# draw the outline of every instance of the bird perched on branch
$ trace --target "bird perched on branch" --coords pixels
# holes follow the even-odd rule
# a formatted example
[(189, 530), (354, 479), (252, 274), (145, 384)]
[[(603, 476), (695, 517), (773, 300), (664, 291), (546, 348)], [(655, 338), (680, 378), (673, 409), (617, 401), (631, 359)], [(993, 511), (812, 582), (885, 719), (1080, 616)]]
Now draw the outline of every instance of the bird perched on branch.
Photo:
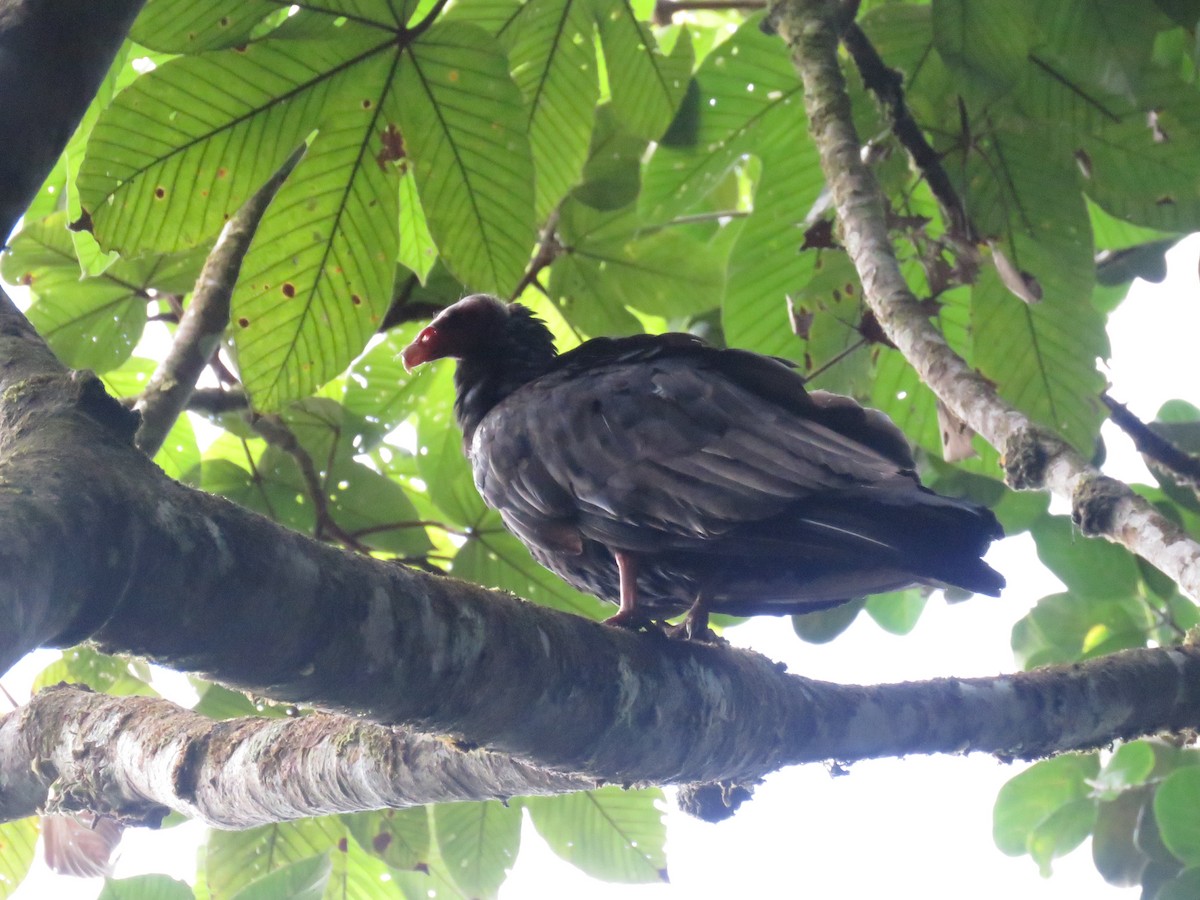
[(1005, 580), (979, 558), (1003, 532), (989, 509), (934, 493), (919, 483), (907, 440), (887, 417), (844, 396), (805, 389), (803, 378), (784, 361), (741, 350), (715, 348), (686, 333), (597, 338), (559, 356), (549, 330), (527, 307), (473, 294), (442, 311), (401, 354), (406, 369), (447, 356), (457, 359), (455, 412), (478, 491), (540, 563), (577, 588), (620, 606), (611, 623), (639, 626), (689, 610), (684, 635), (706, 635), (709, 610), (737, 615), (802, 613), (827, 608), (870, 594), (923, 585), (959, 587), (997, 596)]

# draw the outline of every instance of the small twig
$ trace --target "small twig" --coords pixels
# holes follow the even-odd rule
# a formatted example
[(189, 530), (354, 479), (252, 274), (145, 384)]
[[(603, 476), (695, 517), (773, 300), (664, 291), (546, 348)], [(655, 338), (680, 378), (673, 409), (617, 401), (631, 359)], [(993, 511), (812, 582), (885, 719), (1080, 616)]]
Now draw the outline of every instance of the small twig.
[(549, 216), (540, 234), (536, 252), (521, 279), (509, 296), (510, 301), (516, 300), (529, 286), (536, 285), (540, 288), (538, 280), (539, 274), (566, 251), (555, 232), (559, 216), (559, 209), (555, 208)]
[(928, 142), (919, 126), (908, 111), (903, 92), (903, 77), (897, 70), (888, 67), (859, 25), (852, 22), (841, 32), (841, 41), (849, 53), (867, 89), (873, 93), (886, 110), (892, 131), (925, 179), (938, 202), (951, 232), (971, 244), (978, 243), (978, 235), (942, 163), (939, 155)]
[(1101, 399), (1109, 410), (1112, 421), (1133, 440), (1136, 449), (1150, 460), (1168, 472), (1176, 482), (1195, 490), (1200, 488), (1200, 458), (1184, 452), (1159, 434), (1135, 415), (1123, 404), (1117, 401), (1106, 392), (1101, 394)]
[(188, 401), (186, 408), (190, 411), (212, 415), (249, 409), (249, 400), (241, 390), (228, 390), (221, 388), (202, 388), (194, 391)]
[(249, 418), (252, 428), (271, 445), (291, 456), (296, 463), (315, 507), (315, 537), (320, 540), (333, 539), (358, 553), (369, 554), (369, 548), (340, 526), (329, 511), (328, 498), (322, 481), (311, 456), (279, 416), (252, 413)]
[(191, 302), (183, 312), (170, 350), (156, 369), (134, 407), (142, 414), (142, 422), (135, 438), (136, 446), (149, 457), (155, 455), (193, 392), (199, 375), (212, 359), (229, 320), (231, 298), (244, 257), (265, 211), (284, 181), (301, 158), (305, 149), (302, 144), (269, 180), (229, 220), (205, 262), (195, 286)]
[(450, 534), (465, 538), (471, 537), (473, 532), (448, 525), (442, 522), (431, 520), (409, 520), (370, 526), (352, 531), (354, 537), (359, 538), (375, 534), (411, 528), (435, 528)]

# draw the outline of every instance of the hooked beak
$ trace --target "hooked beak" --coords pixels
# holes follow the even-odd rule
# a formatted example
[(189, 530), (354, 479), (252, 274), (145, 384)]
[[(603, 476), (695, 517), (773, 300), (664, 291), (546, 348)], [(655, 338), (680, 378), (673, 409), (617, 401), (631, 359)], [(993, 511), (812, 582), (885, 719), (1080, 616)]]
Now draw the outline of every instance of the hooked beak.
[(430, 327), (425, 327), (417, 336), (401, 353), (401, 360), (406, 372), (411, 372), (414, 368), (435, 358), (432, 343), (435, 336), (434, 330)]

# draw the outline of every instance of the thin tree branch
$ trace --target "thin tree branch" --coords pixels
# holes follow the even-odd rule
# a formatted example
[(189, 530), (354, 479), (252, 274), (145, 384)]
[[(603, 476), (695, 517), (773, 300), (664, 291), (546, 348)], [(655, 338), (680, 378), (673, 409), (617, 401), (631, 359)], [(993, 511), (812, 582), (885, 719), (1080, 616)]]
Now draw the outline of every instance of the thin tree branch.
[(207, 258), (195, 285), (191, 301), (182, 315), (170, 350), (156, 369), (134, 407), (142, 414), (142, 423), (135, 440), (139, 449), (151, 458), (155, 455), (180, 413), (186, 408), (200, 374), (213, 358), (229, 321), (230, 302), (243, 260), (263, 215), (275, 195), (304, 153), (303, 144), (284, 163), (280, 168), (229, 220)]
[(252, 414), (249, 420), (252, 428), (270, 444), (287, 453), (295, 462), (305, 483), (308, 494), (314, 505), (316, 530), (315, 535), (318, 539), (331, 538), (359, 553), (369, 554), (369, 548), (338, 524), (329, 509), (328, 498), (322, 479), (311, 456), (279, 416)]
[(1200, 601), (1200, 545), (1121, 482), (1103, 475), (1060, 437), (1032, 422), (1027, 416), (1000, 398), (994, 387), (953, 352), (908, 287), (900, 271), (887, 230), (882, 193), (870, 170), (863, 164), (846, 87), (837, 59), (839, 4), (831, 0), (784, 0), (773, 7), (770, 20), (788, 44), (803, 82), (809, 123), (842, 225), (846, 247), (862, 280), (865, 298), (887, 334), (930, 387), (952, 411), (1003, 454), (1008, 483), (1016, 489), (1046, 489), (1072, 502), (1072, 517), (1086, 535), (1102, 535), (1127, 547), (1172, 577), (1189, 596)]
[(4, 242), (54, 166), (104, 78), (144, 0), (109, 0), (101, 4), (90, 0), (3, 0), (0, 4), (0, 120), (3, 124), (3, 149), (0, 153), (0, 247)]
[(852, 22), (841, 32), (841, 40), (855, 64), (866, 88), (875, 95), (886, 111), (892, 131), (928, 184), (952, 233), (958, 240), (973, 244), (978, 242), (978, 235), (941, 162), (940, 156), (927, 141), (924, 134), (908, 110), (904, 96), (902, 74), (886, 65), (865, 33), (857, 23)]
[(1200, 489), (1200, 458), (1186, 453), (1157, 433), (1129, 410), (1127, 406), (1115, 400), (1106, 391), (1100, 397), (1109, 410), (1113, 422), (1132, 439), (1137, 450), (1168, 473), (1178, 483), (1194, 490)]
[(157, 826), (168, 811), (174, 810), (218, 828), (237, 829), (319, 815), (447, 802), (565, 793), (597, 787), (595, 780), (546, 771), (503, 755), (460, 748), (442, 739), (338, 716), (318, 714), (291, 719), (249, 717), (218, 722), (159, 698), (106, 696), (69, 684), (42, 690), (21, 709), (0, 717), (0, 771), (13, 774), (0, 797), (0, 822), (40, 812), (96, 812), (130, 824)]
[(241, 390), (228, 390), (220, 388), (198, 388), (192, 392), (186, 406), (189, 411), (210, 415), (215, 415), (231, 412), (245, 411), (249, 409), (249, 400)]

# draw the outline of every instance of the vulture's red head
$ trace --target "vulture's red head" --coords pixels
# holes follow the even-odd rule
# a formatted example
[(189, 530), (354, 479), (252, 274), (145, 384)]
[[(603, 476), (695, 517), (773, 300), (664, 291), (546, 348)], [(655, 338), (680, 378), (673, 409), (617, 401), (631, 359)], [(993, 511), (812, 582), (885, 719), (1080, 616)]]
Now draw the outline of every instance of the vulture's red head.
[(509, 306), (497, 298), (484, 294), (477, 294), (466, 297), (442, 311), (400, 354), (405, 369), (409, 371), (421, 364), (446, 357), (461, 359), (481, 350), (503, 332), (510, 313)]

